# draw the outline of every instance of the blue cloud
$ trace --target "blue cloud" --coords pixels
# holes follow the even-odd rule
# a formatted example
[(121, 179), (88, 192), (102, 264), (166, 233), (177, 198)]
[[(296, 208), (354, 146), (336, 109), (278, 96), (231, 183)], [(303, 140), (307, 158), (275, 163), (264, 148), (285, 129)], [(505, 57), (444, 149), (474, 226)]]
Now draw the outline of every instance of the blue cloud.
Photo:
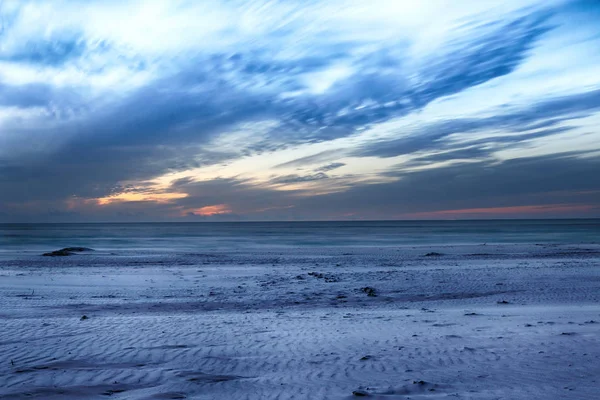
[(303, 166), (324, 162), (333, 159), (338, 158), (346, 153), (342, 150), (328, 150), (309, 156), (303, 157), (284, 163), (276, 165), (274, 168), (305, 167)]
[(339, 215), (349, 211), (373, 209), (375, 203), (380, 216), (391, 215), (400, 216), (407, 213), (435, 210), (483, 207), (495, 207), (536, 204), (552, 204), (569, 203), (600, 204), (600, 187), (597, 177), (597, 171), (600, 166), (600, 158), (581, 157), (587, 153), (574, 152), (562, 154), (507, 160), (501, 163), (494, 160), (488, 160), (467, 164), (458, 164), (442, 169), (428, 169), (410, 172), (399, 170), (390, 172), (388, 176), (403, 178), (394, 182), (368, 185), (358, 185), (342, 193), (335, 193), (305, 199), (302, 205), (297, 205), (296, 212), (327, 208), (327, 205), (334, 205), (328, 210), (335, 211)]
[(474, 29), (472, 38), (468, 40), (461, 40), (456, 43), (450, 42), (444, 50), (447, 54), (443, 57), (425, 60), (425, 67), (419, 75), (423, 83), (412, 89), (414, 93), (412, 97), (413, 101), (417, 107), (421, 107), (440, 97), (457, 93), (468, 88), (511, 73), (526, 57), (528, 52), (543, 35), (553, 29), (549, 22), (550, 15), (544, 11), (515, 19), (509, 22), (495, 21)]
[[(31, 26), (11, 14), (0, 35), (0, 128), (0, 202), (19, 203), (32, 198), (58, 201), (74, 194), (86, 199), (129, 190), (146, 190), (142, 183), (131, 188), (121, 182), (149, 180), (165, 173), (224, 163), (245, 156), (286, 149), (291, 153), (272, 169), (312, 167), (305, 175), (289, 174), (273, 178), (269, 184), (290, 184), (308, 181), (326, 185), (327, 173), (346, 164), (360, 176), (386, 174), (355, 163), (354, 157), (391, 157), (414, 153), (413, 164), (463, 159), (486, 160), (494, 150), (520, 146), (526, 141), (571, 133), (582, 119), (600, 112), (600, 86), (579, 64), (593, 71), (593, 53), (585, 60), (565, 60), (564, 71), (548, 67), (548, 78), (557, 77), (559, 89), (564, 76), (577, 69), (581, 82), (574, 81), (567, 97), (551, 96), (536, 84), (536, 92), (526, 108), (500, 107), (485, 110), (480, 117), (463, 117), (464, 103), (455, 116), (414, 125), (403, 136), (379, 141), (359, 132), (386, 121), (415, 116), (440, 99), (451, 110), (453, 100), (477, 91), (494, 96), (494, 87), (519, 76), (511, 85), (521, 85), (515, 93), (529, 91), (528, 80), (534, 78), (536, 64), (549, 65), (550, 49), (556, 49), (557, 30), (576, 31), (573, 22), (564, 22), (563, 13), (588, 10), (592, 3), (574, 2), (548, 11), (546, 3), (509, 12), (473, 14), (469, 11), (429, 47), (420, 48), (410, 28), (385, 30), (360, 15), (351, 15), (354, 25), (343, 19), (311, 20), (326, 2), (297, 3), (293, 11), (273, 23), (268, 12), (259, 16), (260, 26), (215, 19), (216, 34), (181, 37), (169, 36), (182, 15), (170, 20), (171, 7), (158, 22), (157, 31), (169, 38), (122, 33), (133, 37), (119, 37), (99, 23), (88, 29), (84, 21), (55, 22), (56, 30)], [(222, 136), (262, 121), (272, 121), (267, 129), (220, 147), (213, 144)], [(293, 150), (296, 145), (336, 140), (357, 135), (338, 144), (312, 146), (318, 154)], [(588, 21), (583, 35), (563, 40), (597, 40), (600, 30)], [(576, 160), (548, 159), (547, 163), (579, 165), (580, 171), (593, 164)], [(186, 191), (195, 183), (190, 178), (173, 186)], [(249, 189), (252, 183), (244, 181), (245, 189), (259, 197), (271, 191)], [(125, 12), (116, 2), (105, 6), (116, 14)], [(506, 131), (506, 136), (484, 137), (489, 130)], [(221, 180), (218, 188), (237, 185), (236, 180)], [(433, 177), (447, 177), (452, 170), (439, 169)], [(238, 4), (214, 2), (227, 11)], [(387, 189), (394, 195), (395, 186), (381, 186), (381, 197)], [(464, 134), (460, 143), (451, 141), (454, 134)], [(435, 18), (424, 26), (439, 28)], [(270, 202), (261, 200), (256, 203), (268, 209)], [(224, 190), (224, 197), (239, 192)], [(506, 174), (519, 172), (506, 166)], [(272, 2), (269, 8), (288, 4)]]
[(308, 175), (300, 175), (294, 174), (282, 176), (277, 177), (270, 180), (271, 184), (292, 184), (310, 182), (323, 180), (329, 178), (329, 176), (323, 172), (317, 172), (319, 173)]
[[(422, 108), (434, 100), (469, 88), (511, 72), (524, 58), (537, 39), (550, 29), (545, 14), (534, 14), (505, 23), (500, 22), (475, 28), (472, 35), (478, 39), (449, 43), (446, 53), (426, 61), (415, 82), (409, 82), (404, 75), (405, 58), (386, 48), (356, 58), (351, 54), (358, 44), (343, 40), (338, 47), (327, 43), (323, 49), (318, 46), (310, 53), (293, 61), (272, 60), (268, 51), (240, 50), (232, 54), (221, 53), (195, 56), (179, 67), (179, 71), (139, 90), (90, 120), (90, 132), (98, 132), (90, 140), (104, 142), (115, 140), (124, 144), (138, 142), (151, 143), (154, 137), (161, 141), (189, 140), (207, 137), (238, 121), (264, 117), (278, 118), (282, 124), (263, 145), (267, 148), (276, 148), (282, 144), (328, 140), (353, 134), (356, 128), (406, 114)], [(66, 40), (48, 40), (26, 45), (21, 53), (11, 54), (12, 59), (58, 65), (81, 55), (85, 48), (85, 40), (74, 38)], [(336, 83), (323, 94), (306, 93), (287, 99), (280, 99), (281, 92), (306, 90), (302, 77), (307, 73), (326, 70), (340, 60), (348, 62), (353, 71), (351, 75)], [(58, 98), (47, 99), (47, 92), (31, 97), (31, 104), (57, 102)], [(21, 104), (28, 100), (21, 95)]]
[[(449, 44), (443, 55), (435, 55), (426, 60), (415, 81), (410, 82), (405, 78), (404, 59), (390, 56), (388, 49), (372, 54), (357, 62), (357, 70), (378, 71), (363, 73), (359, 72), (336, 84), (323, 96), (304, 96), (290, 103), (284, 110), (289, 129), (298, 129), (297, 123), (301, 124), (300, 133), (304, 139), (325, 140), (353, 133), (356, 127), (372, 124), (419, 110), (438, 98), (454, 94), (510, 73), (524, 60), (528, 52), (542, 35), (551, 30), (546, 12), (540, 12), (505, 23), (497, 22), (473, 29), (472, 39)], [(365, 107), (360, 107), (366, 100), (371, 103)], [(340, 116), (340, 110), (349, 110)]]
[(58, 88), (52, 85), (44, 83), (31, 83), (19, 85), (15, 85), (4, 82), (0, 82), (0, 106), (12, 106), (25, 109), (39, 107), (45, 108), (57, 118), (60, 118), (60, 112), (66, 110), (82, 110), (88, 107), (87, 103), (80, 93), (69, 88)]
[(0, 53), (0, 61), (7, 61), (14, 62), (58, 66), (72, 60), (82, 56), (87, 47), (86, 41), (76, 37), (70, 38), (61, 38), (32, 41), (24, 43), (21, 47), (8, 53)]
[(346, 165), (345, 163), (337, 162), (333, 163), (331, 163), (320, 167), (315, 170), (315, 171), (322, 172), (326, 172), (334, 170), (342, 167)]
[[(521, 111), (495, 115), (482, 118), (457, 118), (440, 122), (422, 127), (417, 131), (408, 136), (396, 139), (379, 141), (364, 146), (355, 150), (352, 155), (359, 156), (393, 157), (435, 148), (445, 149), (453, 145), (449, 143), (443, 143), (442, 139), (454, 134), (460, 134), (491, 130), (505, 130), (508, 135), (484, 139), (475, 138), (466, 143), (472, 145), (503, 143), (516, 144), (523, 141), (563, 133), (575, 128), (571, 126), (551, 128), (559, 124), (588, 116), (600, 110), (600, 90), (550, 99), (531, 106)], [(515, 136), (513, 132), (529, 132)]]

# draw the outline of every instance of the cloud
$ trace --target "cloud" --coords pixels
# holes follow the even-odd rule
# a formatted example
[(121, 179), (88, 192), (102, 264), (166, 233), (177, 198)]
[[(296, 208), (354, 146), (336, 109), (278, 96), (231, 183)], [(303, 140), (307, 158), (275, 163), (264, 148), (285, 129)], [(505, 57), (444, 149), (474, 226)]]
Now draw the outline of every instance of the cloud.
[(83, 55), (86, 49), (87, 45), (85, 41), (77, 38), (77, 34), (73, 37), (57, 38), (50, 38), (42, 40), (32, 41), (26, 43), (12, 52), (8, 51), (0, 52), (0, 61), (4, 61), (42, 65), (58, 66)]
[(441, 168), (412, 171), (391, 171), (390, 176), (400, 178), (393, 182), (355, 187), (343, 193), (336, 193), (320, 197), (308, 203), (309, 207), (321, 207), (325, 204), (335, 204), (340, 213), (367, 209), (376, 203), (379, 213), (391, 215), (401, 218), (406, 214), (440, 210), (497, 207), (507, 207), (537, 204), (600, 204), (600, 182), (595, 171), (600, 167), (600, 157), (585, 158), (585, 153), (570, 153), (569, 154), (542, 156), (508, 160), (501, 162), (490, 160), (466, 164), (458, 164)]
[[(83, 202), (71, 210), (61, 210), (72, 214), (66, 219), (56, 213), (59, 203), (54, 207), (37, 209), (24, 214), (36, 221), (78, 220), (83, 221), (135, 221), (192, 220), (209, 217), (210, 213), (221, 220), (280, 220), (313, 219), (346, 219), (350, 217), (368, 219), (398, 219), (466, 217), (473, 218), (500, 217), (600, 217), (600, 182), (597, 178), (600, 159), (576, 153), (507, 160), (501, 163), (491, 160), (468, 164), (457, 164), (446, 168), (411, 171), (398, 170), (389, 174), (396, 180), (374, 184), (357, 184), (347, 190), (315, 195), (303, 190), (277, 190), (271, 186), (245, 179), (219, 178), (198, 182), (187, 179), (176, 180), (166, 191), (184, 193), (184, 197), (161, 203), (152, 201), (112, 203), (100, 207)], [(5, 221), (18, 216), (16, 209), (8, 209), (3, 217)]]
[[(424, 125), (407, 135), (398, 139), (382, 140), (366, 144), (354, 151), (352, 155), (359, 156), (393, 157), (435, 148), (442, 149), (456, 149), (452, 142), (443, 142), (452, 135), (499, 130), (505, 131), (504, 136), (495, 135), (491, 137), (482, 139), (474, 135), (472, 139), (466, 139), (460, 146), (467, 144), (475, 145), (503, 143), (513, 145), (523, 141), (559, 134), (574, 129), (573, 126), (555, 127), (562, 123), (579, 119), (586, 117), (600, 110), (600, 89), (589, 92), (581, 93), (546, 100), (521, 110), (509, 112), (499, 112), (493, 116), (478, 118), (456, 118)], [(516, 132), (526, 132), (515, 136)]]
[(490, 152), (489, 149), (475, 146), (469, 146), (471, 147), (460, 148), (443, 152), (430, 154), (418, 157), (416, 157), (410, 161), (409, 165), (423, 165), (453, 160), (475, 160), (488, 157)]
[(478, 85), (495, 78), (509, 74), (519, 66), (537, 41), (552, 28), (549, 22), (550, 16), (546, 11), (542, 11), (507, 21), (493, 21), (474, 28), (472, 34), (467, 40), (462, 38), (448, 41), (444, 48), (445, 52), (443, 56), (428, 57), (422, 60), (423, 66), (418, 75), (417, 80), (421, 82), (413, 89), (415, 93), (413, 101), (418, 107), (422, 107), (437, 98), (459, 92), (469, 87)]
[(273, 167), (275, 168), (305, 167), (303, 166), (311, 165), (337, 158), (345, 154), (345, 151), (341, 149), (337, 149), (335, 150), (328, 150), (324, 151), (308, 156), (303, 157), (277, 165)]
[[(583, 7), (579, 4), (540, 1), (510, 2), (492, 7), (479, 1), (438, 5), (338, 0), (331, 2), (260, 2), (257, 7), (234, 2), (176, 3), (98, 2), (4, 3), (0, 10), (0, 206), (9, 214), (45, 213), (51, 220), (64, 211), (64, 219), (107, 218), (121, 213), (129, 218), (185, 218), (189, 211), (225, 205), (231, 218), (247, 216), (328, 215), (334, 212), (328, 203), (320, 203), (328, 186), (352, 212), (366, 213), (396, 195), (396, 188), (416, 179), (415, 188), (423, 189), (414, 168), (438, 163), (430, 178), (457, 179), (456, 171), (471, 177), (472, 189), (463, 184), (461, 197), (477, 198), (478, 177), (451, 162), (465, 159), (484, 169), (499, 171), (489, 179), (501, 181), (512, 162), (500, 163), (497, 152), (532, 147), (542, 139), (554, 143), (566, 135), (598, 135), (587, 118), (595, 118), (600, 110), (600, 82), (595, 73), (598, 28), (593, 23), (565, 18)], [(554, 157), (547, 167), (584, 168), (579, 157)], [(351, 208), (350, 197), (372, 189), (381, 197)], [(590, 56), (578, 60), (563, 52), (576, 48)], [(313, 190), (296, 191), (286, 187), (311, 181)], [(559, 189), (550, 176), (538, 176), (547, 185)], [(419, 205), (441, 207), (421, 196)], [(343, 183), (331, 171), (343, 167)], [(98, 200), (113, 196), (114, 202), (98, 205)], [(406, 156), (401, 168), (392, 157)], [(436, 201), (453, 202), (437, 192)], [(314, 198), (315, 207), (302, 208)], [(587, 158), (597, 158), (591, 147)], [(388, 124), (386, 132), (376, 130)]]
[(329, 176), (323, 172), (318, 173), (309, 175), (299, 175), (295, 174), (280, 176), (272, 179), (269, 181), (273, 184), (280, 185), (301, 183), (317, 181), (330, 178)]
[(182, 215), (187, 216), (194, 216), (209, 217), (217, 215), (231, 214), (231, 209), (225, 204), (218, 204), (214, 205), (207, 206), (191, 209), (186, 209), (182, 210)]
[(61, 112), (65, 111), (71, 112), (88, 107), (80, 94), (69, 89), (59, 88), (43, 83), (34, 83), (19, 85), (12, 85), (0, 82), (0, 106), (16, 107), (22, 109), (44, 109), (49, 116), (53, 118), (61, 118)]
[[(412, 62), (385, 49), (371, 53), (355, 61), (355, 71), (377, 71), (375, 72), (356, 72), (333, 84), (326, 93), (316, 97), (304, 94), (284, 103), (285, 107), (282, 112), (287, 130), (302, 135), (303, 140), (319, 141), (350, 135), (358, 128), (420, 110), (437, 99), (460, 92), (510, 73), (516, 69), (539, 38), (551, 30), (547, 12), (539, 12), (523, 17), (519, 17), (508, 22), (496, 21), (473, 28), (468, 37), (461, 37), (445, 44), (445, 52), (424, 55), (415, 66), (409, 66)], [(406, 79), (407, 74), (415, 75), (412, 79)]]
[[(329, 41), (311, 48), (311, 53), (291, 60), (278, 60), (265, 50), (235, 48), (236, 52), (226, 53), (215, 52), (190, 54), (173, 72), (144, 87), (89, 118), (86, 138), (101, 139), (104, 143), (112, 138), (126, 143), (141, 139), (146, 143), (156, 140), (183, 141), (204, 136), (225, 129), (235, 122), (267, 115), (281, 118), (282, 126), (274, 130), (269, 139), (271, 143), (289, 143), (327, 140), (352, 134), (356, 128), (421, 108), (436, 99), (465, 89), (511, 72), (523, 58), (534, 42), (549, 29), (545, 16), (534, 15), (519, 17), (510, 22), (498, 22), (476, 27), (470, 33), (479, 39), (474, 44), (468, 36), (447, 44), (449, 51), (441, 55), (429, 55), (413, 82), (407, 81), (403, 67), (408, 61), (386, 49), (371, 51), (357, 58), (351, 54), (364, 44), (347, 42), (335, 53), (331, 53)], [(305, 74), (326, 71), (340, 61), (350, 65), (351, 73), (331, 86), (325, 93), (315, 95), (306, 92)], [(84, 43), (85, 39), (79, 37), (66, 42), (48, 39), (42, 47), (52, 57), (67, 61), (67, 56), (78, 54), (74, 43)], [(284, 99), (279, 98), (282, 91), (299, 91), (304, 94)], [(57, 93), (45, 102), (61, 101), (62, 95)], [(274, 42), (276, 47), (289, 38), (287, 34)], [(31, 53), (27, 46), (21, 51)]]
[(322, 172), (326, 172), (334, 170), (342, 167), (346, 165), (345, 163), (337, 162), (335, 163), (331, 163), (320, 167), (315, 170), (315, 171)]

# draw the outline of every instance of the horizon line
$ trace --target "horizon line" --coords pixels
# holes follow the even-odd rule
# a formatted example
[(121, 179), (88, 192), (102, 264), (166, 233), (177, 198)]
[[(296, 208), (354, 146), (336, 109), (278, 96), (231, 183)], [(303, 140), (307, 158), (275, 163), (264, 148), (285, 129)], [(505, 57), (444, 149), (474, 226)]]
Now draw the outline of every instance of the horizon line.
[(108, 221), (100, 221), (58, 222), (0, 222), (0, 225), (30, 225), (73, 224), (71, 225), (80, 224), (151, 224), (201, 224), (254, 223), (316, 223), (339, 222), (473, 222), (506, 221), (555, 221), (578, 220), (600, 220), (600, 217), (566, 217), (544, 218), (493, 218), (437, 219), (389, 219), (385, 220), (381, 219), (349, 220), (260, 220), (228, 221), (205, 220), (201, 221), (126, 221), (122, 222)]

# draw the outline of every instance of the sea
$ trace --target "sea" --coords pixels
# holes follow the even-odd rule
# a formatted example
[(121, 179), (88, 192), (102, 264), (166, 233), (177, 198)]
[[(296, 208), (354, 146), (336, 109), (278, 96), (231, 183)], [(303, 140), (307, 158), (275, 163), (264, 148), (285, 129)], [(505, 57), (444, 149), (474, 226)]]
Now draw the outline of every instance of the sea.
[(543, 220), (404, 221), (283, 222), (229, 222), (163, 223), (87, 223), (43, 224), (0, 224), (0, 253), (49, 251), (65, 247), (76, 246), (90, 247), (99, 250), (138, 250), (198, 251), (202, 249), (222, 250), (248, 248), (311, 246), (391, 246), (445, 244), (550, 243), (571, 244), (600, 243), (600, 219), (575, 219)]

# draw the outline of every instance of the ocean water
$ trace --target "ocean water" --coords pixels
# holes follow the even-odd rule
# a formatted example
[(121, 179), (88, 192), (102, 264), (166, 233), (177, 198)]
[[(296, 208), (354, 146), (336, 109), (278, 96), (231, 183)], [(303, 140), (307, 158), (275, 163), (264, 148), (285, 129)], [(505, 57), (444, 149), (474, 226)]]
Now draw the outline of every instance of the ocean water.
[(578, 219), (574, 220), (503, 220), (451, 221), (357, 221), (335, 222), (247, 222), (225, 223), (135, 223), (119, 224), (115, 223), (73, 224), (0, 224), (0, 252), (15, 252), (45, 251), (70, 246), (83, 246), (101, 250), (116, 250), (120, 249), (139, 250), (200, 251), (204, 249), (220, 250), (246, 248), (289, 246), (386, 246), (442, 244), (521, 243), (600, 243), (600, 219)]

